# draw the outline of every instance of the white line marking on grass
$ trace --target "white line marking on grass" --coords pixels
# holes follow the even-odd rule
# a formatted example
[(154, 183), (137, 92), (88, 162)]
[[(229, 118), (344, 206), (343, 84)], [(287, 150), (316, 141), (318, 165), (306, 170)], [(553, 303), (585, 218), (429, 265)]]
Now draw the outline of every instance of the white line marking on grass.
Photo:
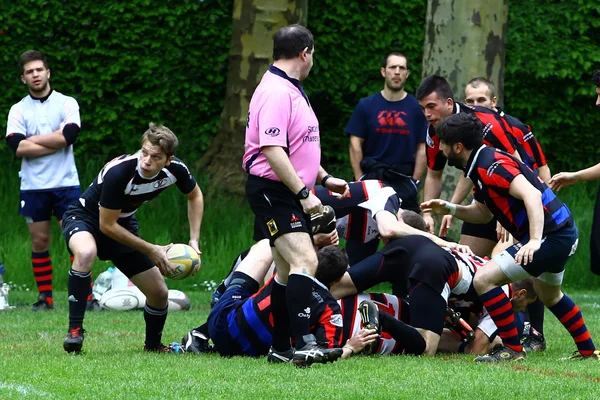
[(51, 397), (52, 395), (51, 393), (39, 390), (29, 385), (16, 384), (6, 383), (0, 381), (0, 389), (6, 389), (10, 391), (14, 391), (19, 393), (23, 395), (35, 395), (47, 397)]

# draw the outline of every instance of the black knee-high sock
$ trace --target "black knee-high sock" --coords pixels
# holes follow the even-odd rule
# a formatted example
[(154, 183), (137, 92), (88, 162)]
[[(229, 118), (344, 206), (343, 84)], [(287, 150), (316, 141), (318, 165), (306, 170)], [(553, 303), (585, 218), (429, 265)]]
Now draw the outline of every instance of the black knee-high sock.
[(404, 348), (406, 354), (420, 355), (426, 350), (426, 343), (423, 337), (415, 328), (400, 321), (388, 314), (380, 310), (379, 313), (379, 317), (382, 331), (391, 335), (400, 347)]
[(273, 317), (273, 341), (272, 345), (275, 350), (280, 352), (288, 350), (291, 348), (290, 337), (290, 324), (286, 299), (287, 285), (279, 283), (276, 276), (273, 282), (271, 294), (271, 310)]
[(84, 314), (85, 316), (87, 298), (91, 281), (91, 272), (80, 272), (71, 269), (69, 272), (68, 285), (69, 318), (69, 329), (71, 329), (83, 326)]
[(306, 345), (302, 337), (310, 333), (310, 317), (311, 311), (310, 304), (314, 280), (311, 276), (293, 273), (288, 276), (288, 285), (286, 293), (287, 304), (291, 330), (296, 342), (296, 349), (300, 349)]
[(201, 325), (193, 329), (197, 331), (198, 331), (204, 335), (207, 339), (210, 338), (209, 332), (208, 329), (208, 322), (206, 322)]
[(538, 297), (536, 301), (528, 305), (527, 308), (530, 323), (533, 328), (541, 334), (543, 335), (544, 321), (544, 306)]
[(145, 344), (147, 349), (156, 349), (161, 344), (162, 334), (167, 316), (168, 306), (163, 309), (158, 309), (146, 304), (144, 311), (144, 318), (146, 325), (146, 337)]

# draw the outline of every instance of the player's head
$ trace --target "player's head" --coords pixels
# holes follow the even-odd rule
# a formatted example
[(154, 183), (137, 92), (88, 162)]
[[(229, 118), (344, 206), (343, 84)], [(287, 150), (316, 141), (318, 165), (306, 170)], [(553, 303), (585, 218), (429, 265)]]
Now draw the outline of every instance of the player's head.
[(495, 108), (497, 104), (497, 97), (495, 93), (495, 87), (493, 83), (484, 77), (476, 77), (469, 82), (465, 88), (465, 102), (469, 105), (485, 107), (491, 109)]
[(448, 160), (448, 164), (452, 166), (459, 167), (466, 165), (471, 150), (479, 148), (482, 144), (484, 125), (477, 117), (469, 113), (458, 113), (450, 116), (440, 122), (436, 128), (436, 132), (440, 140), (440, 148)]
[(596, 70), (593, 74), (593, 78), (592, 79), (596, 87), (596, 91), (597, 97), (596, 106), (600, 107), (600, 70)]
[(422, 216), (413, 211), (409, 210), (402, 210), (401, 217), (404, 223), (416, 229), (427, 232), (427, 225), (425, 221)]
[(384, 79), (386, 88), (394, 92), (398, 92), (403, 90), (407, 79), (410, 74), (408, 59), (404, 53), (400, 51), (391, 51), (383, 58), (381, 70), (381, 74)]
[(450, 85), (446, 79), (437, 75), (432, 75), (425, 78), (418, 87), (415, 95), (418, 100), (427, 120), (435, 127), (438, 123), (449, 116), (453, 113), (454, 101), (453, 91)]
[(297, 60), (299, 64), (300, 74), (300, 80), (306, 79), (313, 65), (314, 41), (312, 33), (306, 28), (298, 24), (294, 24), (282, 28), (277, 31), (274, 36), (273, 53), (273, 57), (274, 61), (283, 60)]
[(44, 54), (36, 50), (27, 50), (19, 58), (19, 65), (21, 72), (21, 79), (23, 83), (27, 85), (31, 94), (35, 96), (37, 95), (42, 96), (48, 89), (49, 84), (50, 72), (46, 58)]
[(149, 129), (142, 135), (142, 148), (140, 152), (140, 169), (144, 177), (154, 177), (161, 169), (170, 164), (174, 156), (178, 144), (178, 140), (174, 133), (168, 128), (162, 125), (157, 125), (150, 122)]
[(342, 278), (348, 267), (348, 257), (344, 249), (334, 245), (330, 245), (322, 248), (317, 252), (318, 262), (315, 278), (328, 287), (331, 287), (332, 284)]
[(534, 302), (537, 298), (536, 292), (535, 292), (532, 278), (528, 278), (512, 283), (513, 295), (511, 299), (514, 311), (517, 312), (524, 311), (528, 305)]

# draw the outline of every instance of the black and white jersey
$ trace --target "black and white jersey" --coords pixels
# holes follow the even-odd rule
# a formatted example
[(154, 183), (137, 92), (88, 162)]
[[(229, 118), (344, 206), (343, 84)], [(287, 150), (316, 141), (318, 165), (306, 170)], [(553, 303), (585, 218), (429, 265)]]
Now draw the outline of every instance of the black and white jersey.
[(116, 158), (107, 163), (80, 198), (80, 202), (86, 209), (95, 215), (99, 215), (99, 206), (114, 210), (121, 210), (120, 218), (125, 218), (133, 215), (142, 204), (150, 201), (171, 185), (175, 184), (183, 194), (188, 194), (195, 188), (196, 182), (186, 165), (180, 159), (175, 158), (157, 174), (150, 178), (144, 178), (141, 173), (139, 163), (139, 152), (132, 155), (124, 155)]

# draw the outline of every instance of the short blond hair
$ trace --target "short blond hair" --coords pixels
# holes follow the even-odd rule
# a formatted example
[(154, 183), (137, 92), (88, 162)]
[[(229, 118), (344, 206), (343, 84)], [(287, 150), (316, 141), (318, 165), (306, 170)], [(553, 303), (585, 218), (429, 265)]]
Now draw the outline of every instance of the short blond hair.
[(155, 146), (159, 146), (168, 157), (169, 157), (174, 155), (179, 143), (177, 137), (170, 129), (165, 126), (161, 125), (157, 125), (152, 122), (149, 125), (149, 129), (143, 134), (142, 139), (142, 144), (147, 141), (151, 144)]

